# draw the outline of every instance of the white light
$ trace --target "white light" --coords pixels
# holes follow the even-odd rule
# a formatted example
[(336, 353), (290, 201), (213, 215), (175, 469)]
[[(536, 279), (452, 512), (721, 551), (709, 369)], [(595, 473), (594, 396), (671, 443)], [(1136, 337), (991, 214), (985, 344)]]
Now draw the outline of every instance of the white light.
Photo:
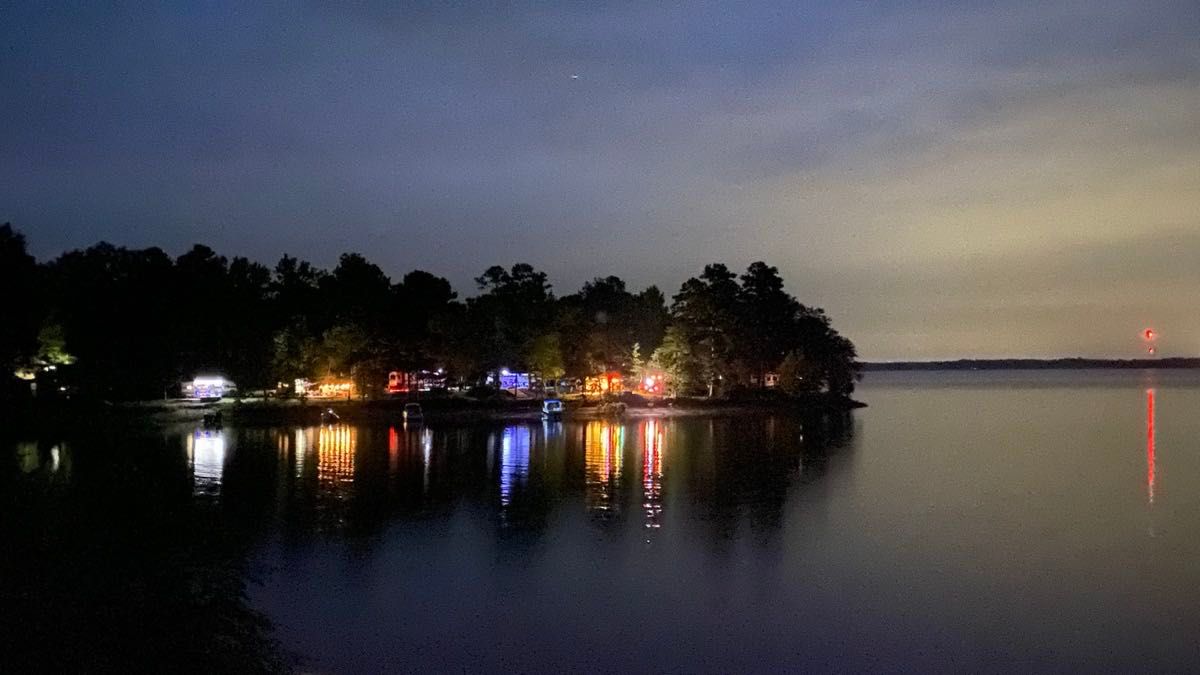
[(510, 375), (510, 371), (506, 368), (502, 368), (501, 370), (501, 374), (506, 376)]
[(193, 386), (224, 386), (224, 379), (221, 377), (196, 377), (193, 381)]

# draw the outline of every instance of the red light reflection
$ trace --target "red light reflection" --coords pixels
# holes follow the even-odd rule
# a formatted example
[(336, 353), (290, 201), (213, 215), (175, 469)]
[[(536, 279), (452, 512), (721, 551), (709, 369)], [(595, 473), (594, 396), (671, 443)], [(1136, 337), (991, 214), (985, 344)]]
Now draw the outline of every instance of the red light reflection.
[(1149, 503), (1153, 504), (1154, 500), (1155, 478), (1155, 389), (1146, 389), (1147, 403), (1146, 424), (1147, 462), (1147, 486)]

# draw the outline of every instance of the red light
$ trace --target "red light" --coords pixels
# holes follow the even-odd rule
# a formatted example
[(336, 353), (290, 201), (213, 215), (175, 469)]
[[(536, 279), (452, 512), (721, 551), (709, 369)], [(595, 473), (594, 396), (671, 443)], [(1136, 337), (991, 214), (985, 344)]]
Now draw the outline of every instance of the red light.
[(1148, 328), (1143, 332), (1144, 339), (1148, 341), (1155, 339), (1157, 336), (1156, 332), (1152, 329)]

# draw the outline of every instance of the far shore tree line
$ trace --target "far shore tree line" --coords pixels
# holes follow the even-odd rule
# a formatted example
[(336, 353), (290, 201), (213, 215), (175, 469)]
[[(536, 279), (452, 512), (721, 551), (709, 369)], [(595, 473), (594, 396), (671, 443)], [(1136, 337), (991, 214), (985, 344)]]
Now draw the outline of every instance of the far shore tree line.
[[(533, 372), (548, 380), (617, 371), (633, 379), (650, 372), (665, 374), (669, 394), (720, 396), (740, 387), (762, 386), (767, 372), (779, 374), (779, 386), (790, 393), (825, 392), (842, 396), (851, 394), (859, 371), (854, 344), (835, 330), (822, 309), (804, 305), (786, 291), (777, 269), (758, 261), (739, 275), (716, 262), (685, 282), (670, 300), (655, 286), (633, 293), (618, 276), (596, 278), (574, 293), (556, 297), (546, 275), (528, 264), (489, 267), (476, 280), (477, 294), (462, 300), (445, 279), (417, 269), (395, 281), (359, 253), (345, 253), (331, 271), (284, 254), (273, 269), (242, 257), (226, 258), (200, 244), (175, 259), (159, 248), (131, 249), (102, 243), (40, 263), (27, 253), (24, 237), (7, 224), (0, 226), (0, 284), (7, 290), (5, 320), (0, 323), (0, 363), (6, 374), (43, 372), (50, 367), (69, 369), (82, 395), (114, 400), (159, 398), (182, 380), (202, 372), (221, 372), (245, 390), (267, 389), (298, 378), (352, 377), (364, 392), (381, 392), (389, 371), (445, 370), (453, 381), (474, 385), (503, 368)], [(5, 384), (6, 396), (21, 389), (10, 375)]]

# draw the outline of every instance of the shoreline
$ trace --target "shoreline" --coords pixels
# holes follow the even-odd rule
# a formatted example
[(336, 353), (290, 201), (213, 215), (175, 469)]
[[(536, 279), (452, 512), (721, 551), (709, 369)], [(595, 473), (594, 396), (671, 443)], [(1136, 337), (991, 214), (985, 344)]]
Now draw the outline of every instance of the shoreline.
[[(117, 403), (91, 402), (33, 408), (4, 425), (17, 432), (71, 430), (84, 427), (109, 429), (133, 426), (153, 428), (192, 423), (199, 425), (206, 416), (219, 411), (224, 425), (248, 427), (320, 424), (321, 412), (332, 409), (344, 423), (403, 423), (403, 406), (410, 402), (421, 403), (423, 410), (423, 421), (436, 424), (472, 424), (506, 422), (533, 422), (542, 420), (540, 399), (486, 401), (456, 398), (432, 398), (413, 400), (282, 400), (276, 399), (224, 400), (212, 402), (181, 400)], [(623, 415), (605, 414), (597, 401), (567, 401), (562, 420), (630, 419), (775, 414), (804, 415), (847, 412), (867, 405), (852, 399), (815, 395), (804, 397), (740, 400), (718, 399), (680, 399), (628, 402)]]

